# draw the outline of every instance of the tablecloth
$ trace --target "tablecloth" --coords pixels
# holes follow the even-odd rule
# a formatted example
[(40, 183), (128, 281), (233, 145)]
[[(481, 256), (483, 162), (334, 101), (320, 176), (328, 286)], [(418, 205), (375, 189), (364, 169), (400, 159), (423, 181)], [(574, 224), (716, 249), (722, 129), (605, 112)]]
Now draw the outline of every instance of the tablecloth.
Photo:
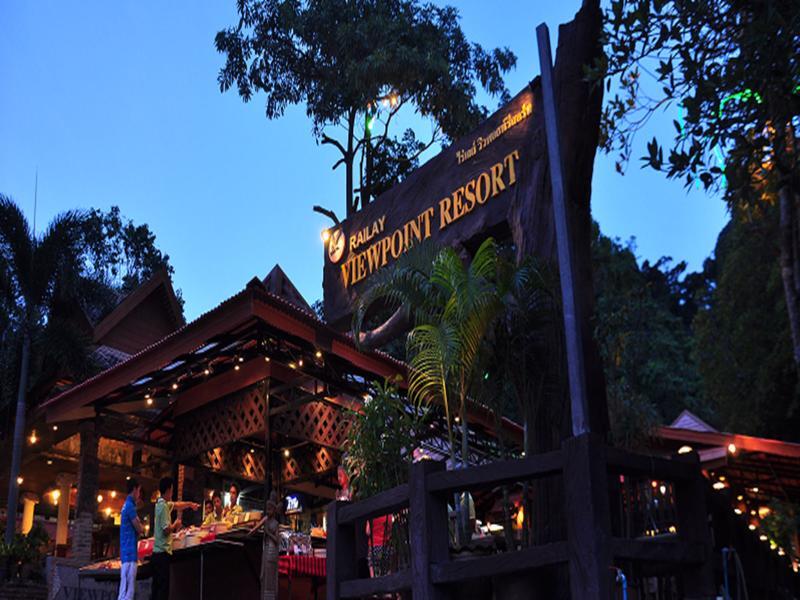
[(296, 555), (281, 555), (279, 558), (279, 573), (290, 576), (299, 576), (326, 577), (326, 559), (321, 557)]

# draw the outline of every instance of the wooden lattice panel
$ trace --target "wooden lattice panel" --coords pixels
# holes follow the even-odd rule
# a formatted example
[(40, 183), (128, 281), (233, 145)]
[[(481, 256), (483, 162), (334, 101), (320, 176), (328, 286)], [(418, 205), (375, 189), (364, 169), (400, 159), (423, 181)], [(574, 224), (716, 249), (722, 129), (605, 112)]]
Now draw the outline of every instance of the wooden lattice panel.
[(307, 441), (330, 448), (341, 449), (346, 439), (350, 424), (343, 410), (320, 402), (310, 402), (293, 411), (276, 416), (272, 423), (272, 430), (290, 437)]
[(202, 465), (213, 471), (237, 476), (252, 481), (263, 482), (265, 478), (265, 462), (263, 452), (256, 451), (252, 453), (244, 446), (233, 444), (225, 447), (217, 447), (203, 453), (200, 460)]
[(312, 479), (334, 469), (340, 459), (340, 455), (337, 451), (322, 447), (316, 448), (311, 446), (307, 446), (294, 451), (289, 458), (283, 458), (281, 473), (283, 483), (290, 483), (302, 479)]
[(219, 448), (264, 429), (264, 414), (266, 405), (263, 386), (259, 384), (220, 399), (192, 412), (177, 421), (174, 439), (174, 448), (179, 460), (195, 456), (215, 448)]

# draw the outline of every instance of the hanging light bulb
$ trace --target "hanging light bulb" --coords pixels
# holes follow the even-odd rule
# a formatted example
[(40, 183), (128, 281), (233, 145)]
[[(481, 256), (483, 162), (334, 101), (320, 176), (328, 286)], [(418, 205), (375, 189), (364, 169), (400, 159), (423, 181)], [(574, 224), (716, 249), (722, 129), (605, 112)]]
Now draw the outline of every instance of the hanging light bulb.
[(103, 499), (103, 498), (102, 494), (98, 494), (96, 498), (98, 504), (102, 503)]
[(58, 425), (53, 424), (55, 425), (52, 426), (52, 430), (54, 431), (58, 431)]
[(22, 476), (18, 476), (16, 480), (18, 485), (22, 485), (24, 481), (24, 479)]
[(240, 370), (240, 366), (241, 365), (237, 364), (234, 367), (235, 372)]
[(322, 352), (319, 350), (318, 349), (315, 353), (315, 357), (318, 359), (322, 358)]
[(178, 388), (179, 387), (177, 382), (174, 382), (171, 387), (172, 387), (173, 390), (177, 390)]
[(331, 236), (330, 230), (326, 229), (323, 229), (321, 233), (321, 238), (324, 243), (328, 242)]
[(727, 448), (728, 452), (728, 453), (732, 455), (736, 453), (737, 449), (736, 445), (734, 443), (730, 443)]
[(147, 407), (148, 406), (152, 406), (153, 404), (153, 399), (149, 397), (146, 400)]
[(291, 454), (290, 450), (289, 448), (285, 448), (283, 452), (285, 458), (289, 458)]
[(38, 439), (37, 435), (35, 430), (32, 430), (29, 440), (32, 445), (37, 443)]
[(203, 372), (205, 376), (211, 375), (210, 374), (210, 370), (209, 368), (205, 368)]
[(678, 450), (678, 454), (687, 454), (693, 451), (692, 447), (688, 445), (683, 445), (685, 446), (681, 446)]

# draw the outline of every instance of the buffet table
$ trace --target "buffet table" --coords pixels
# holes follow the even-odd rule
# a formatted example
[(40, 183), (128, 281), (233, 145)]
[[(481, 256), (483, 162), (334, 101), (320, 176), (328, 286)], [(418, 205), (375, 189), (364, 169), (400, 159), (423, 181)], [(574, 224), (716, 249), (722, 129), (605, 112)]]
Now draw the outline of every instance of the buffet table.
[[(182, 547), (174, 548), (170, 568), (170, 600), (212, 599), (229, 597), (252, 598), (259, 597), (262, 539), (261, 534), (249, 535), (249, 528), (240, 528), (203, 538), (204, 542)], [(281, 598), (301, 599), (325, 597), (326, 559), (318, 556), (280, 555), (278, 567)], [(79, 570), (79, 578), (101, 581), (119, 581), (119, 561), (111, 559), (90, 565)], [(148, 578), (151, 574), (149, 557), (150, 547), (140, 561), (136, 579)]]

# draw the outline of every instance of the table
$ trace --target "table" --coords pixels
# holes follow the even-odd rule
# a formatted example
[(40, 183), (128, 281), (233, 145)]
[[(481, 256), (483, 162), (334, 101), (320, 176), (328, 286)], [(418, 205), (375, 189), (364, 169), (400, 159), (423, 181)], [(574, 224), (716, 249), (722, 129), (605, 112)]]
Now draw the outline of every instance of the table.
[(314, 598), (318, 597), (319, 584), (322, 583), (324, 587), (326, 576), (326, 559), (322, 557), (294, 555), (283, 555), (279, 557), (278, 567), (279, 575), (284, 575), (288, 578), (289, 590), (289, 599), (291, 596), (292, 580), (296, 577), (307, 577), (311, 579)]

